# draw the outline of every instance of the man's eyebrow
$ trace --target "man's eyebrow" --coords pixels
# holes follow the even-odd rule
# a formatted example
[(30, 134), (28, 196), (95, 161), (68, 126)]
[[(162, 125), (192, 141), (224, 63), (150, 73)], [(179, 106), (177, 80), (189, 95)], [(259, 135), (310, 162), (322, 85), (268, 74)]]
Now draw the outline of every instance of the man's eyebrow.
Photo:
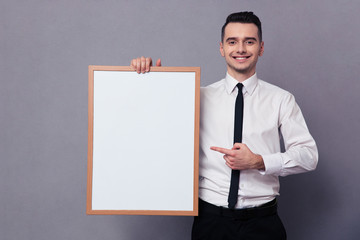
[(247, 41), (248, 40), (252, 40), (257, 42), (258, 41), (257, 38), (253, 37), (246, 37), (245, 40)]
[[(246, 37), (245, 36), (244, 41), (252, 40), (257, 42), (258, 41), (257, 38), (253, 37)], [(238, 41), (239, 41), (239, 38), (235, 37), (230, 37), (225, 40), (227, 41), (235, 41), (233, 40)]]
[(227, 41), (235, 41), (233, 40), (237, 41), (239, 39), (235, 37), (230, 37), (225, 40)]

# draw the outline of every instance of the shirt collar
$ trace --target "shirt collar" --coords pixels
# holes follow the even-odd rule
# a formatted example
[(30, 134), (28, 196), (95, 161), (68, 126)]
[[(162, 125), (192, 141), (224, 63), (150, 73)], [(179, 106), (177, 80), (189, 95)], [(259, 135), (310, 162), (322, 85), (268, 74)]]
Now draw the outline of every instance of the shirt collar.
[[(252, 95), (258, 83), (257, 73), (256, 75), (256, 73), (249, 78), (243, 81), (242, 83), (244, 87), (243, 88), (243, 93), (247, 93), (246, 92), (251, 95)], [(226, 76), (225, 81), (225, 85), (227, 93), (230, 94), (233, 92), (239, 82), (227, 73)]]

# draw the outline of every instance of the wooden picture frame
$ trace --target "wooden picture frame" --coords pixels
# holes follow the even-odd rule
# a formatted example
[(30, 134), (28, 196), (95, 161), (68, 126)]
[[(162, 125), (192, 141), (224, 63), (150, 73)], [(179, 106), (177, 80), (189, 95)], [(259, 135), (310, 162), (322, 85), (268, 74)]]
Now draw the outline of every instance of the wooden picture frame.
[(194, 216), (198, 214), (199, 121), (200, 101), (200, 67), (151, 67), (150, 73), (138, 74), (130, 67), (118, 66), (100, 66), (90, 65), (89, 70), (88, 123), (88, 145), (87, 200), (86, 214), (154, 215), (171, 215)]

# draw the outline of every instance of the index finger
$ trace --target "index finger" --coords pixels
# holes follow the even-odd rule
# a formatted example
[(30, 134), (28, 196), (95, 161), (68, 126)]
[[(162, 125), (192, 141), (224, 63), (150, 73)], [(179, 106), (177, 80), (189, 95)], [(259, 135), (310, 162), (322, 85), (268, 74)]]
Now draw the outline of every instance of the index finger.
[(146, 58), (145, 61), (145, 72), (149, 72), (150, 70), (150, 66), (152, 66), (152, 59), (150, 58)]
[(232, 151), (233, 150), (224, 148), (213, 146), (211, 147), (210, 148), (210, 149), (224, 154), (228, 155), (232, 154)]

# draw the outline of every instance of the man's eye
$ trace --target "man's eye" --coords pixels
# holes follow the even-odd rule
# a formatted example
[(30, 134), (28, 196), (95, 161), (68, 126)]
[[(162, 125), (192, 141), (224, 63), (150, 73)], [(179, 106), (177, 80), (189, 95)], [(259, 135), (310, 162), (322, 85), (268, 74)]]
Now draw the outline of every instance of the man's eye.
[(229, 41), (228, 43), (230, 44), (228, 45), (232, 45), (236, 44), (236, 41)]
[(246, 41), (246, 44), (250, 45), (254, 44), (254, 41)]

